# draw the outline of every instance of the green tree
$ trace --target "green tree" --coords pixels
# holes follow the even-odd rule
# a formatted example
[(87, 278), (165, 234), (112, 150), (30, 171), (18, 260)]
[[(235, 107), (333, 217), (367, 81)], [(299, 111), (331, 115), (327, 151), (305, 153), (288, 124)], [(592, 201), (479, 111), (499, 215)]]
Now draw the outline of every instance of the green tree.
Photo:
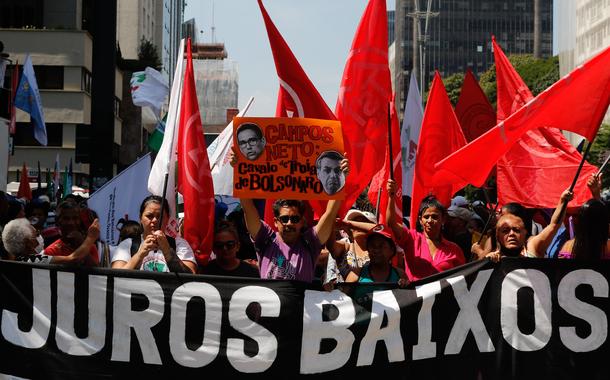
[(443, 83), (445, 87), (450, 100), (454, 107), (457, 103), (461, 90), (462, 85), (464, 80), (464, 73), (457, 73), (447, 77), (443, 79)]
[[(552, 57), (545, 59), (537, 59), (530, 55), (509, 55), (508, 59), (534, 95), (535, 96), (559, 80), (559, 62), (558, 57)], [(491, 102), (495, 107), (497, 93), (495, 65), (492, 65), (488, 70), (481, 74), (479, 82), (483, 90)]]
[(157, 48), (153, 43), (149, 41), (142, 37), (138, 51), (138, 58), (145, 66), (149, 66), (154, 68), (160, 70), (162, 65)]

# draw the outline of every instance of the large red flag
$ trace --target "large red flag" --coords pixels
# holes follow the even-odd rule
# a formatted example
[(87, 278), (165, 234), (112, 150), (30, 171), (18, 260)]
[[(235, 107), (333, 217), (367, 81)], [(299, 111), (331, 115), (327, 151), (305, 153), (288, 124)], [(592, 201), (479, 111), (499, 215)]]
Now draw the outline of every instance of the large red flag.
[(467, 142), (472, 141), (496, 125), (496, 114), (485, 94), (469, 68), (465, 76), (458, 101), (455, 108), (455, 114), (461, 126)]
[[(395, 203), (396, 209), (397, 220), (402, 220), (402, 155), (400, 137), (400, 130), (398, 118), (395, 107), (394, 98), (390, 104), (390, 113), (392, 152), (392, 170), (393, 178), (397, 184), (397, 190)], [(388, 201), (388, 194), (386, 190), (385, 185), (390, 176), (390, 161), (389, 157), (390, 150), (386, 148), (385, 161), (382, 170), (376, 174), (371, 181), (368, 193), (369, 200), (372, 205), (376, 205), (380, 188), (381, 190), (381, 196), (378, 211), (378, 221), (382, 224), (386, 224), (386, 213)], [(389, 148), (389, 143), (385, 145)]]
[(466, 141), (461, 128), (452, 107), (441, 78), (436, 71), (431, 87), (423, 118), (422, 125), (415, 162), (415, 169), (412, 194), (411, 219), (411, 225), (415, 226), (420, 203), (423, 198), (430, 194), (434, 194), (440, 202), (448, 206), (453, 194), (465, 185), (462, 180), (448, 173), (438, 172), (434, 167), (435, 163), (448, 156), (465, 145)]
[[(276, 109), (276, 117), (302, 117), (335, 120), (335, 116), (304, 71), (296, 58), (274, 24), (263, 5), (262, 0), (258, 0), (259, 5), (265, 24), (280, 84)], [(308, 201), (318, 217), (326, 210), (326, 201)], [(264, 220), (273, 227), (273, 215), (271, 206), (273, 201), (267, 199), (265, 210)]]
[(187, 42), (187, 64), (184, 78), (177, 146), (178, 164), (178, 190), (184, 198), (184, 231), (183, 235), (195, 252), (195, 256), (199, 265), (206, 265), (210, 255), (212, 247), (214, 230), (214, 213), (215, 209), (213, 184), (200, 115), (195, 86), (192, 60), (190, 38)]
[[(502, 156), (520, 140), (526, 132), (540, 127), (549, 127), (573, 131), (591, 139), (595, 136), (610, 101), (610, 62), (610, 48), (605, 50), (548, 88), (489, 131), (436, 165), (436, 169), (451, 173), (476, 186), (482, 186), (489, 172)], [(565, 157), (559, 150), (571, 151), (569, 147), (563, 145), (561, 149), (554, 145), (550, 151), (538, 149), (527, 142), (521, 142), (527, 146), (526, 150), (534, 152), (529, 158), (549, 157), (555, 160)], [(567, 181), (559, 183), (559, 177), (550, 180), (564, 191), (576, 172), (575, 166)], [(546, 139), (549, 145), (563, 139), (547, 128), (544, 136), (551, 134), (557, 137)], [(527, 181), (535, 183), (542, 174), (544, 167), (540, 167)], [(553, 208), (559, 198), (559, 192), (552, 196), (546, 193), (540, 193), (548, 198)], [(506, 112), (513, 110), (512, 100), (510, 106), (504, 107), (504, 98), (497, 104)], [(524, 93), (523, 89), (513, 85), (518, 98), (522, 98)], [(580, 175), (586, 179), (586, 171)], [(531, 195), (531, 190), (523, 188)], [(531, 141), (538, 141), (533, 136)], [(531, 203), (527, 199), (524, 204)], [(499, 77), (505, 74), (501, 71)], [(524, 163), (525, 168), (529, 163)]]
[(20, 182), (17, 195), (17, 198), (23, 199), (32, 200), (32, 193), (31, 188), (29, 183), (28, 172), (25, 162), (24, 161), (20, 176)]
[(346, 180), (346, 198), (339, 213), (344, 214), (351, 206), (376, 173), (382, 169), (387, 145), (387, 104), (391, 101), (392, 95), (387, 49), (387, 17), (385, 0), (370, 0), (359, 24), (348, 57), (341, 82), (335, 114), (341, 122), (347, 155), (350, 161), (350, 172)]
[[(583, 157), (577, 151), (557, 129), (547, 128), (538, 128), (526, 132), (522, 137), (497, 163), (497, 178), (498, 200), (501, 204), (517, 202), (527, 207), (553, 208), (561, 194), (570, 184)], [(492, 40), (496, 67), (498, 122), (501, 122), (529, 101), (534, 98), (530, 90), (516, 71), (493, 37)], [(579, 205), (587, 201), (591, 195), (586, 185), (587, 180), (597, 169), (586, 162), (574, 189), (573, 205)]]

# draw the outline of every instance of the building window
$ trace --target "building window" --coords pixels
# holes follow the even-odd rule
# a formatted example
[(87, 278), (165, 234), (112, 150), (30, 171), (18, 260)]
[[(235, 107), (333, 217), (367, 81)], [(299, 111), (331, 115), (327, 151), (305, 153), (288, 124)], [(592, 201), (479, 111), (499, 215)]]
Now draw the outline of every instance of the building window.
[(64, 70), (63, 66), (47, 66), (36, 65), (34, 68), (36, 79), (39, 89), (64, 89)]
[[(17, 146), (42, 146), (34, 137), (34, 127), (32, 123), (28, 122), (20, 123), (17, 123), (15, 136), (14, 137), (14, 144)], [(47, 146), (61, 147), (63, 139), (63, 123), (46, 123), (47, 139)]]
[(92, 77), (91, 72), (84, 68), (82, 68), (81, 85), (81, 90), (82, 90), (90, 94), (91, 94)]
[(115, 97), (114, 100), (114, 113), (115, 117), (120, 118), (120, 104), (121, 102), (119, 98)]

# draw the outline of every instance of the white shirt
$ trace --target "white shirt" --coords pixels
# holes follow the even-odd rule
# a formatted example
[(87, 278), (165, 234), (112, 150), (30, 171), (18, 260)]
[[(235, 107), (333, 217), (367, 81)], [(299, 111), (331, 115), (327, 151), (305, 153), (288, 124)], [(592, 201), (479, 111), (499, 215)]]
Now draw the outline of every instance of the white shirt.
[[(139, 269), (142, 270), (162, 272), (169, 272), (165, 258), (161, 250), (154, 250), (156, 251), (151, 251), (145, 256)], [(120, 261), (128, 262), (131, 258), (131, 251), (132, 239), (128, 238), (124, 240), (113, 250), (111, 262)], [(176, 253), (179, 259), (185, 261), (189, 261), (196, 263), (193, 251), (186, 240), (178, 236), (175, 238), (176, 244)], [(141, 241), (145, 241), (143, 237)]]

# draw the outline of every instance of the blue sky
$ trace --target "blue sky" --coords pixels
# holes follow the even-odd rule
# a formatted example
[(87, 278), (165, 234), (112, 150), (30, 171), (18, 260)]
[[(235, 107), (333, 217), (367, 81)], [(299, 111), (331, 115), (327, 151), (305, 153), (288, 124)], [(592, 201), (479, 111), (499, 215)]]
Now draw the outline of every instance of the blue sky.
[[(366, 6), (367, 0), (264, 0), (264, 4), (270, 16), (306, 72), (331, 109), (334, 110), (340, 82), (348, 52), (359, 21)], [(223, 42), (228, 52), (229, 58), (239, 63), (239, 107), (243, 107), (250, 96), (255, 96), (255, 102), (249, 116), (274, 116), (278, 87), (278, 82), (272, 55), (261, 14), (256, 0), (188, 0), (184, 19), (196, 18), (197, 29), (204, 31), (198, 37), (200, 42), (211, 42), (212, 5), (214, 9), (215, 42)], [(394, 9), (394, 0), (387, 0), (388, 11)]]

